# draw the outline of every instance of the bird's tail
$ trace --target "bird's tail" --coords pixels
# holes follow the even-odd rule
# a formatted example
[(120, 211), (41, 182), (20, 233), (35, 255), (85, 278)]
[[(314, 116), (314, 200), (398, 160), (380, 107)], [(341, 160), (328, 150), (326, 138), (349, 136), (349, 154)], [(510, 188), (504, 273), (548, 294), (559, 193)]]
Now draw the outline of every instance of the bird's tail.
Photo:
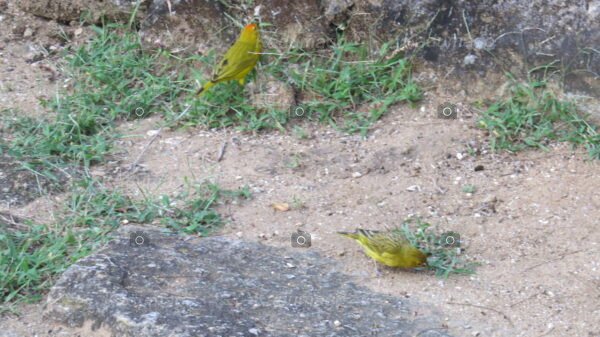
[(339, 234), (353, 239), (357, 239), (361, 237), (369, 238), (374, 234), (378, 233), (378, 231), (372, 230), (366, 230), (358, 228), (353, 232), (336, 232)]
[(345, 232), (341, 231), (336, 233), (346, 237), (357, 240), (359, 236), (358, 233), (354, 232)]
[(197, 91), (196, 96), (200, 96), (201, 95), (206, 91), (213, 86), (214, 86), (215, 83), (211, 81), (208, 81), (204, 86)]
[(381, 231), (373, 230), (367, 230), (359, 228), (358, 228), (353, 232), (337, 232), (338, 234), (349, 237), (354, 238), (361, 237), (371, 237), (375, 234), (381, 233), (379, 232)]

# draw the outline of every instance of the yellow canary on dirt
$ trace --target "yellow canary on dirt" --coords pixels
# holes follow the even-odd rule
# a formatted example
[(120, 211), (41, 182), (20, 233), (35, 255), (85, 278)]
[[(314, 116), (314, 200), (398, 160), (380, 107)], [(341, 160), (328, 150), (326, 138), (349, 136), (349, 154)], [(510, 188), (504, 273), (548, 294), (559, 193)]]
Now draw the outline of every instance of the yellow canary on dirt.
[(245, 78), (258, 62), (262, 49), (262, 45), (260, 39), (258, 25), (257, 23), (252, 23), (247, 25), (243, 28), (239, 37), (226, 53), (213, 74), (211, 80), (204, 85), (197, 93), (198, 96), (217, 83), (225, 81), (236, 80), (243, 86)]
[(390, 267), (413, 268), (427, 265), (427, 255), (414, 246), (413, 247), (400, 230), (380, 231), (358, 229), (354, 232), (338, 232), (338, 234), (354, 239), (363, 247), (364, 251), (368, 256), (381, 263)]

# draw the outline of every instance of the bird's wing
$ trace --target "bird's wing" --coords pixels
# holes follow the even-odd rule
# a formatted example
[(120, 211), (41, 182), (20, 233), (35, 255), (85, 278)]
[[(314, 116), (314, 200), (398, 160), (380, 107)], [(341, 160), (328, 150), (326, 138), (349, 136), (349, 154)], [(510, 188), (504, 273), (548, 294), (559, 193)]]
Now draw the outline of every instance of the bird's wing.
[(381, 254), (387, 253), (392, 255), (399, 254), (408, 243), (405, 237), (399, 233), (393, 232), (386, 232), (370, 231), (369, 234), (371, 249), (380, 253)]
[(224, 56), (216, 70), (211, 81), (216, 82), (226, 80), (234, 79), (242, 70), (246, 69), (256, 63), (258, 57), (247, 57), (246, 54), (255, 52), (256, 46), (253, 44), (237, 41), (229, 49)]

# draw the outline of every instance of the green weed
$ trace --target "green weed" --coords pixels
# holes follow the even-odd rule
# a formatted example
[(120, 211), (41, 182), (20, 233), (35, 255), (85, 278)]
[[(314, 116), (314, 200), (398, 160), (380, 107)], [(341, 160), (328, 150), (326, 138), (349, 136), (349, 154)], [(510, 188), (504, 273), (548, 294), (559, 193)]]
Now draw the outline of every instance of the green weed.
[(477, 189), (475, 185), (467, 184), (462, 187), (462, 191), (465, 193), (471, 193), (469, 194), (475, 193)]
[(600, 137), (596, 127), (588, 123), (582, 116), (578, 115), (575, 105), (570, 102), (559, 100), (547, 87), (545, 82), (541, 81), (524, 84), (513, 81), (509, 98), (495, 103), (486, 110), (480, 120), (479, 125), (489, 131), (491, 147), (496, 150), (503, 149), (513, 152), (519, 151), (529, 147), (547, 149), (547, 145), (552, 141), (567, 141), (576, 146), (581, 144), (585, 147), (592, 158), (600, 159)]
[(418, 219), (412, 219), (405, 222), (400, 229), (404, 235), (412, 244), (428, 255), (428, 268), (435, 271), (436, 276), (446, 278), (451, 274), (471, 274), (475, 273), (475, 268), (478, 264), (474, 262), (468, 262), (462, 254), (460, 235), (455, 232), (447, 232), (440, 234), (436, 234), (430, 231), (431, 225)]
[(332, 46), (330, 52), (323, 54), (290, 51), (267, 63), (264, 70), (281, 80), (289, 83), (303, 93), (301, 103), (306, 112), (305, 117), (337, 126), (350, 133), (359, 132), (365, 136), (369, 129), (392, 105), (402, 101), (415, 102), (422, 98), (422, 92), (411, 78), (411, 63), (399, 53), (394, 54), (389, 44), (384, 44), (377, 55), (369, 55), (367, 46), (348, 42), (341, 38), (338, 43)]

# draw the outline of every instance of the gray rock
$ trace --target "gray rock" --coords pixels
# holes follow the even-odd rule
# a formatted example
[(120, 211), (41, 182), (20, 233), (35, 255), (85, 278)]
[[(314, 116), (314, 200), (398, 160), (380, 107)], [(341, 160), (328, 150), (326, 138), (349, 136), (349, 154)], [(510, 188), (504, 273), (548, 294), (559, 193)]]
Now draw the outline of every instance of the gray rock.
[(215, 47), (221, 52), (225, 51), (237, 37), (240, 29), (236, 27), (225, 17), (226, 9), (220, 1), (198, 0), (185, 1), (177, 0), (171, 1), (171, 6), (164, 0), (154, 0), (148, 10), (148, 15), (143, 22), (141, 33), (144, 42), (149, 45), (178, 50), (186, 50), (188, 54), (199, 52), (206, 52), (210, 49)]
[[(373, 292), (350, 281), (350, 277), (336, 271), (336, 264), (312, 252), (301, 249), (279, 249), (258, 244), (216, 237), (192, 239), (162, 234), (155, 230), (147, 230), (142, 245), (130, 245), (129, 235), (113, 241), (102, 250), (77, 262), (63, 274), (48, 296), (45, 318), (73, 327), (92, 326), (84, 335), (94, 337), (94, 330), (110, 331), (113, 336), (397, 336), (448, 336), (443, 334), (431, 335), (430, 331), (441, 332), (441, 320), (436, 316), (414, 315), (413, 310), (426, 311), (413, 302)], [(291, 263), (295, 268), (285, 267)]]
[[(565, 0), (538, 0), (466, 1), (450, 2), (443, 0), (404, 1), (400, 0), (354, 0), (353, 6), (349, 7), (347, 35), (357, 40), (376, 41), (396, 41), (419, 47), (424, 46), (419, 53), (427, 61), (439, 67), (442, 72), (454, 69), (453, 75), (463, 88), (477, 85), (487, 87), (481, 76), (488, 73), (502, 74), (507, 71), (524, 76), (534, 67), (555, 62), (552, 71), (560, 70), (568, 90), (580, 91), (600, 97), (600, 55), (598, 49), (600, 45), (600, 1), (596, 0), (583, 4)], [(476, 65), (465, 61), (467, 53), (477, 57)]]

